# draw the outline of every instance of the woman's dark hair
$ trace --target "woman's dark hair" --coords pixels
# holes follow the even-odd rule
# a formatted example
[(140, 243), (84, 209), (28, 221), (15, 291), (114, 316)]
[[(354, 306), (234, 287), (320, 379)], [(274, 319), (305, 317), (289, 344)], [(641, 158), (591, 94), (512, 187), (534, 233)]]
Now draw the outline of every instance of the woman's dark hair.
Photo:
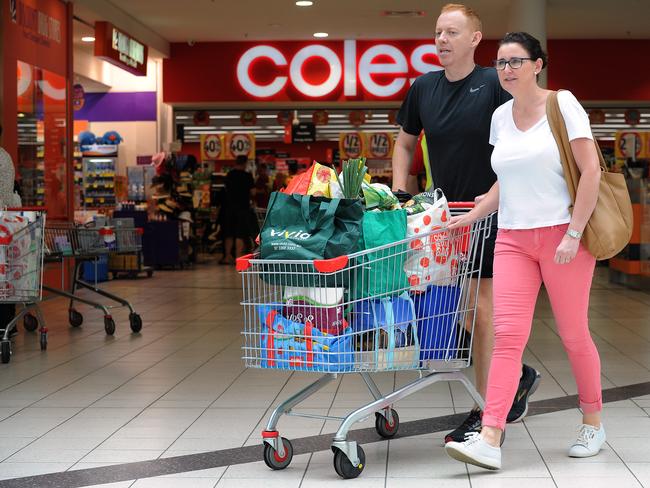
[(542, 70), (547, 66), (547, 54), (544, 52), (538, 39), (526, 32), (512, 32), (506, 34), (500, 42), (499, 46), (506, 44), (516, 43), (523, 47), (527, 52), (529, 56), (533, 60), (542, 59), (543, 63)]

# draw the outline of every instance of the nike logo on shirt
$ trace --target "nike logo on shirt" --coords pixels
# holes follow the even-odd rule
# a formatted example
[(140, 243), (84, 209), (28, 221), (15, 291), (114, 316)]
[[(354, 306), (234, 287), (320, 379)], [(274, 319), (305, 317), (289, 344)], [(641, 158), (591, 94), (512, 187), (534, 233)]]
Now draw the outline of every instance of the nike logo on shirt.
[(479, 90), (485, 86), (485, 84), (483, 84), (476, 88), (471, 88), (469, 89), (470, 93), (475, 93), (479, 91)]

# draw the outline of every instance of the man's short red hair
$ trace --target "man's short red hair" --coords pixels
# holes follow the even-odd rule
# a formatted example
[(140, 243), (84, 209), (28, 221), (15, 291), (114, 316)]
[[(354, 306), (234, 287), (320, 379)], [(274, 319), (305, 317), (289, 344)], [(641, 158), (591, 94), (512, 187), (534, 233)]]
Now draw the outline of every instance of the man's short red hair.
[(440, 13), (443, 14), (452, 11), (459, 11), (463, 13), (472, 23), (476, 31), (482, 31), (482, 23), (477, 11), (472, 8), (462, 4), (449, 3), (443, 6)]

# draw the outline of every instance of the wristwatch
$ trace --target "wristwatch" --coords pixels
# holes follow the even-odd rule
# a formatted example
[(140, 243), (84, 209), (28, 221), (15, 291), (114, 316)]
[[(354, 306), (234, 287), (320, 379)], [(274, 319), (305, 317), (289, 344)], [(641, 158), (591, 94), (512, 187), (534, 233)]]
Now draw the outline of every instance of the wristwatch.
[(572, 229), (568, 229), (566, 232), (567, 235), (572, 238), (576, 239), (580, 239), (583, 233)]

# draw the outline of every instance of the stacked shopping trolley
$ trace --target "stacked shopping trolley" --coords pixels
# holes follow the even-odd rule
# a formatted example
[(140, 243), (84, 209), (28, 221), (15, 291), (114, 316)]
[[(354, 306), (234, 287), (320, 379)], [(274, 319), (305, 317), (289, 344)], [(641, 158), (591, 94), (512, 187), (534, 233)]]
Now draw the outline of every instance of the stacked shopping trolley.
[[(335, 471), (344, 478), (354, 478), (362, 472), (365, 462), (364, 450), (347, 436), (352, 425), (374, 414), (377, 433), (384, 438), (392, 438), (399, 429), (399, 417), (392, 404), (438, 381), (460, 381), (479, 405), (484, 402), (462, 372), (470, 363), (471, 336), (476, 312), (483, 244), (491, 228), (490, 216), (468, 226), (449, 229), (450, 218), (471, 209), (472, 204), (449, 204), (439, 192), (421, 195), (400, 206), (388, 191), (377, 187), (384, 199), (383, 208), (368, 209), (370, 190), (363, 200), (302, 195), (273, 194), (261, 233), (260, 253), (247, 256), (237, 261), (243, 287), (244, 331), (243, 359), (248, 367), (320, 373), (320, 378), (276, 407), (263, 433), (264, 460), (271, 469), (283, 469), (290, 464), (293, 454), (292, 443), (278, 432), (277, 425), (282, 414), (341, 421), (332, 443)], [(294, 413), (293, 408), (342, 374), (360, 373), (373, 401), (356, 409), (344, 418)], [(382, 394), (372, 378), (373, 372), (421, 370), (420, 378), (388, 394)], [(352, 249), (334, 256), (333, 250)]]
[[(142, 319), (128, 300), (102, 289), (97, 283), (85, 280), (82, 271), (84, 263), (96, 264), (101, 257), (137, 253), (141, 250), (142, 231), (132, 226), (90, 225), (61, 222), (45, 222), (45, 213), (26, 210), (0, 211), (0, 303), (24, 305), (3, 331), (0, 341), (2, 363), (10, 362), (12, 350), (10, 337), (21, 317), (27, 331), (40, 331), (40, 350), (47, 350), (48, 331), (39, 305), (41, 301), (59, 297), (68, 299), (68, 318), (71, 326), (78, 327), (83, 324), (84, 317), (75, 307), (75, 303), (81, 303), (102, 311), (104, 328), (107, 335), (114, 335), (116, 328), (115, 320), (109, 311), (117, 307), (126, 307), (129, 311), (129, 321), (132, 332), (137, 333), (142, 329)], [(60, 265), (61, 287), (43, 285), (42, 279), (44, 264)], [(66, 272), (71, 262), (74, 270), (70, 280), (72, 287), (67, 287)], [(101, 303), (90, 298), (89, 293), (105, 300)], [(42, 293), (43, 289), (48, 293), (45, 297)], [(87, 292), (83, 295), (78, 294), (82, 290)], [(114, 304), (105, 304), (106, 299)]]

